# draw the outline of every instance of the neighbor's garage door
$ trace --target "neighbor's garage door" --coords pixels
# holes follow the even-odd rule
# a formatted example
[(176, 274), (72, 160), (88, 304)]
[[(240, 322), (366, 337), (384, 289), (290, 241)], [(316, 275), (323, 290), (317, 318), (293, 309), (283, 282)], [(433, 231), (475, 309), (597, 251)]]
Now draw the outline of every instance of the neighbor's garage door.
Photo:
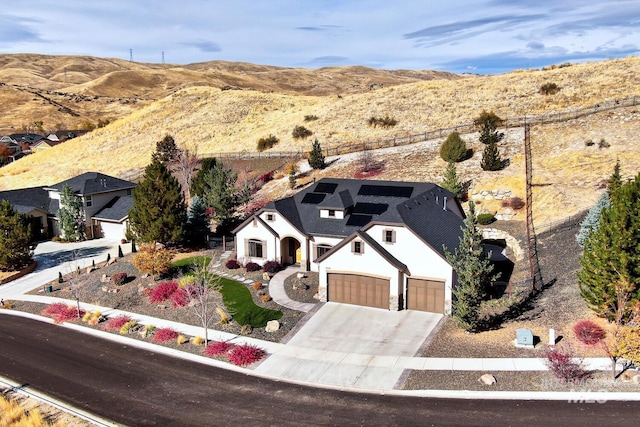
[(330, 301), (388, 309), (389, 307), (389, 295), (390, 283), (388, 279), (382, 279), (358, 275), (332, 273), (328, 275), (328, 300)]
[(99, 227), (102, 233), (102, 237), (112, 240), (119, 240), (125, 238), (125, 229), (124, 224), (115, 223), (111, 223), (104, 221), (99, 222)]
[(439, 313), (444, 313), (444, 304), (445, 286), (444, 282), (430, 280), (412, 279), (408, 279), (408, 284), (407, 305), (408, 309)]

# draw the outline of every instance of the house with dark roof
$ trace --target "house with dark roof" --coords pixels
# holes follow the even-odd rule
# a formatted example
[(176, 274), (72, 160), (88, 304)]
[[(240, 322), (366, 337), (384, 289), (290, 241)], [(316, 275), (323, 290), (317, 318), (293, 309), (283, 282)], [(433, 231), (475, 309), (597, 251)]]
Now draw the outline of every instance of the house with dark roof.
[(442, 313), (450, 313), (455, 274), (445, 255), (445, 248), (451, 251), (458, 247), (465, 215), (459, 202), (452, 193), (432, 183), (358, 180), (323, 178), (295, 195), (270, 203), (234, 230), (238, 261), (263, 264), (271, 259), (286, 265), (297, 264), (306, 270), (319, 272), (319, 300), (362, 305), (392, 310), (412, 309)]
[(85, 220), (87, 225), (87, 237), (91, 239), (102, 237), (117, 240), (123, 239), (128, 228), (128, 211), (133, 207), (132, 192), (136, 184), (132, 182), (96, 172), (88, 172), (49, 186), (13, 190), (0, 192), (0, 199), (8, 200), (15, 209), (32, 217), (34, 223), (33, 230), (39, 230), (41, 238), (60, 236), (60, 231), (57, 214), (60, 207), (60, 196), (64, 186), (69, 185), (73, 191), (83, 202)]

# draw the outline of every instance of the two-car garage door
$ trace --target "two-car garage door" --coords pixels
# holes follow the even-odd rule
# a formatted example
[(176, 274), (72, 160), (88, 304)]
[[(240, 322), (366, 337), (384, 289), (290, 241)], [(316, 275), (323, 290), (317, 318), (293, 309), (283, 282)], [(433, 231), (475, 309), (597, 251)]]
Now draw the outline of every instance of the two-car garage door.
[(336, 302), (380, 308), (389, 309), (390, 280), (366, 276), (349, 274), (330, 273), (328, 276), (328, 300)]
[(444, 282), (430, 280), (414, 279), (408, 279), (407, 298), (407, 307), (408, 309), (440, 313), (444, 313), (444, 306), (445, 286)]

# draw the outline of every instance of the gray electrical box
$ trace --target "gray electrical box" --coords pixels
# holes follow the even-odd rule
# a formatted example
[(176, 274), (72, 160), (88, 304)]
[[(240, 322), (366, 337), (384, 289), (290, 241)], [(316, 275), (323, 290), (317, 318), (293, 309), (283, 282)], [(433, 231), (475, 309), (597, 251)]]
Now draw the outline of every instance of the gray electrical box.
[(528, 329), (518, 329), (516, 339), (516, 347), (534, 348), (534, 337), (532, 331)]

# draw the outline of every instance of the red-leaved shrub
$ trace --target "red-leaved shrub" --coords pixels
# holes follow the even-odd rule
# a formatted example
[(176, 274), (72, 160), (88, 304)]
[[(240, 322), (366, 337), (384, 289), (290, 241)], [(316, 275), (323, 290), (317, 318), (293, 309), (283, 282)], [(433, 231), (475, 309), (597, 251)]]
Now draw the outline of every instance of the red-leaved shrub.
[(166, 281), (168, 282), (163, 282), (155, 286), (152, 290), (149, 297), (151, 303), (161, 303), (171, 298), (176, 291), (179, 287), (178, 282), (174, 281)]
[(266, 183), (272, 180), (273, 180), (275, 174), (275, 170), (273, 170), (260, 175), (259, 179), (262, 183)]
[(242, 266), (240, 264), (237, 260), (233, 259), (231, 259), (226, 262), (225, 267), (228, 269), (238, 269)]
[(120, 331), (123, 325), (132, 320), (129, 316), (125, 315), (120, 315), (109, 319), (104, 323), (103, 328), (104, 330), (109, 331), (115, 332), (116, 331)]
[(547, 352), (546, 357), (546, 364), (556, 377), (560, 379), (564, 382), (576, 383), (580, 383), (592, 378), (592, 373), (585, 369), (582, 359), (577, 359), (573, 353), (567, 350), (565, 351), (555, 348)]
[(234, 348), (235, 344), (223, 341), (213, 341), (204, 348), (203, 354), (209, 357), (228, 354), (230, 350)]
[(254, 262), (250, 262), (245, 265), (245, 270), (248, 272), (253, 272), (260, 271), (262, 267), (258, 264)]
[[(55, 323), (61, 323), (78, 319), (78, 312), (76, 307), (68, 306), (63, 303), (55, 303), (47, 306), (40, 314), (44, 316), (49, 317), (53, 319)], [(85, 312), (84, 310), (80, 310), (80, 317), (84, 316)]]
[(170, 328), (160, 328), (155, 331), (153, 337), (153, 341), (156, 342), (161, 343), (177, 339), (179, 333), (174, 330)]
[(262, 349), (257, 347), (257, 346), (246, 344), (236, 346), (230, 351), (229, 356), (229, 361), (235, 365), (240, 366), (247, 366), (256, 362), (262, 359), (266, 356), (266, 352)]
[(573, 330), (575, 334), (577, 339), (582, 343), (586, 345), (593, 345), (597, 344), (602, 341), (605, 337), (606, 333), (604, 329), (592, 321), (587, 319), (578, 321), (573, 327)]
[(174, 307), (183, 307), (189, 304), (191, 300), (191, 296), (193, 295), (193, 292), (190, 293), (190, 288), (185, 287), (183, 288), (179, 288), (175, 291), (171, 297), (172, 302)]
[(274, 274), (276, 273), (282, 269), (282, 267), (280, 263), (276, 261), (268, 261), (263, 265), (262, 269), (263, 271), (269, 273)]

